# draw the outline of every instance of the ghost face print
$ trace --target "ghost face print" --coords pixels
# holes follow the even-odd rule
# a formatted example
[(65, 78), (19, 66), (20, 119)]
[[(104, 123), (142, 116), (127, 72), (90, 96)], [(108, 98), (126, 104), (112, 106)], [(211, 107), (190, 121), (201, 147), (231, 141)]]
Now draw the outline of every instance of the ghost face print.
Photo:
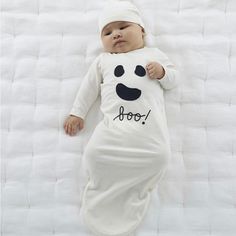
[[(127, 101), (132, 101), (136, 100), (140, 97), (142, 93), (141, 89), (137, 88), (130, 87), (126, 86), (123, 82), (119, 82), (116, 86), (116, 93), (118, 96), (120, 98)], [(121, 65), (117, 65), (114, 70), (114, 73), (115, 77), (119, 78), (121, 77), (125, 77), (125, 70), (123, 66)], [(145, 69), (142, 65), (138, 65), (135, 67), (134, 74), (138, 77), (142, 77), (146, 75), (146, 71)], [(125, 78), (124, 81), (125, 83)]]
[[(122, 100), (127, 102), (128, 100), (132, 103), (139, 99), (142, 95), (142, 89), (140, 88), (127, 86), (125, 82), (129, 79), (125, 77), (130, 75), (130, 73), (126, 76), (126, 71), (123, 65), (117, 65), (114, 70), (114, 75), (117, 79), (117, 83), (115, 87), (115, 92), (118, 97)], [(139, 122), (144, 125), (151, 111), (150, 109), (147, 113), (147, 114), (141, 112), (134, 113), (131, 111), (126, 111), (124, 106), (123, 105), (119, 107), (119, 111), (117, 116), (112, 120), (114, 120), (118, 119), (119, 121), (123, 121), (125, 120)], [(146, 75), (146, 71), (144, 67), (141, 65), (136, 65), (133, 69), (133, 73), (132, 77), (136, 80), (140, 79)]]

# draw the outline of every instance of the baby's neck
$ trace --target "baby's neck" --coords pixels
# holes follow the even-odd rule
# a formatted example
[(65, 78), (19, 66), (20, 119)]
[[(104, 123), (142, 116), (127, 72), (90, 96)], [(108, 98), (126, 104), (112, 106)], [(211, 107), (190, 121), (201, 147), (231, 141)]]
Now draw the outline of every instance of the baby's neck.
[(142, 49), (146, 46), (144, 44), (142, 47), (138, 47), (127, 51), (121, 51), (117, 52), (109, 51), (107, 52), (113, 54), (118, 54), (131, 52), (137, 50)]

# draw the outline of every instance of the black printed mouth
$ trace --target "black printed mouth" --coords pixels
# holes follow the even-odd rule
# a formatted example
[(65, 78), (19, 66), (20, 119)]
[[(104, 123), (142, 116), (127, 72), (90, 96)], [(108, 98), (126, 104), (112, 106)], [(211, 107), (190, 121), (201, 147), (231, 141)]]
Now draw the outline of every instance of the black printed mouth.
[(141, 96), (141, 90), (140, 90), (136, 88), (130, 88), (121, 83), (118, 83), (116, 87), (116, 92), (119, 97), (124, 100), (131, 101), (133, 101), (137, 99)]

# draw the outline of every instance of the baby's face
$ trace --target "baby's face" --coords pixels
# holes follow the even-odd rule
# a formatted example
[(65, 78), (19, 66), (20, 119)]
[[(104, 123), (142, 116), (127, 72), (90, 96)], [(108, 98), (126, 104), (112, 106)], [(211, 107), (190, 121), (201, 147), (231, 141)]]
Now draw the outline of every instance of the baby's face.
[(143, 28), (137, 24), (129, 22), (123, 21), (116, 21), (118, 22), (113, 22), (105, 26), (101, 34), (101, 38), (103, 45), (104, 48), (106, 52), (117, 53), (123, 53), (144, 47), (144, 33), (145, 35)]

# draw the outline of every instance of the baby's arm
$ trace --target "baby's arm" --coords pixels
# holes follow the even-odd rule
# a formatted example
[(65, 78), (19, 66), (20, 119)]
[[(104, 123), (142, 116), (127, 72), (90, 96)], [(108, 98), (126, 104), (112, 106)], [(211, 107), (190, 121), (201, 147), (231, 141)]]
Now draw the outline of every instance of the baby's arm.
[(84, 120), (80, 117), (78, 117), (71, 115), (65, 120), (64, 125), (64, 127), (65, 133), (71, 136), (72, 136), (76, 134), (78, 130), (82, 130), (84, 126)]
[(78, 91), (72, 108), (70, 112), (70, 114), (64, 123), (64, 129), (66, 134), (71, 135), (71, 136), (76, 134), (78, 130), (81, 130), (84, 126), (84, 120), (88, 111), (100, 93), (100, 85), (102, 81), (100, 70), (99, 57), (97, 57), (90, 67), (85, 77), (82, 82)]
[(161, 86), (165, 89), (171, 89), (175, 87), (179, 84), (179, 72), (177, 71), (175, 66), (168, 58), (163, 52), (158, 49), (157, 48), (154, 52), (156, 53), (155, 57), (158, 59), (156, 61), (152, 61), (149, 63), (148, 63), (146, 67), (147, 73), (151, 79), (158, 79), (159, 82)]

